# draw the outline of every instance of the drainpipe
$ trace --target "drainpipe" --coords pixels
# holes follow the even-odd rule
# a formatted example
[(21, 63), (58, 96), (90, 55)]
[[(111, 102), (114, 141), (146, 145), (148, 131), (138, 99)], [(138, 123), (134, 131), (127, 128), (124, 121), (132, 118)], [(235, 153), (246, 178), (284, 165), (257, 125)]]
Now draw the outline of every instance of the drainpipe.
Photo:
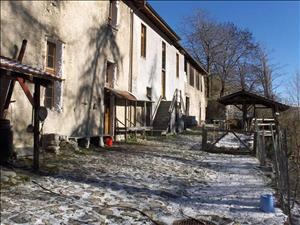
[(132, 93), (133, 89), (133, 83), (132, 85), (133, 77), (133, 27), (134, 13), (132, 9), (130, 11), (130, 40), (129, 47), (130, 47), (129, 51), (130, 55), (129, 64), (129, 77), (128, 88), (131, 93)]

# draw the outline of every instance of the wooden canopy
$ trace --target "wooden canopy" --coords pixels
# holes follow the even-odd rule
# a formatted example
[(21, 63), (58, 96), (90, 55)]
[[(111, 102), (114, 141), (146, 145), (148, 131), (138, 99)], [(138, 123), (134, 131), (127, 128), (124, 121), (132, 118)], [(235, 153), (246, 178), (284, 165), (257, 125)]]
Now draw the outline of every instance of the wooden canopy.
[[(0, 66), (1, 76), (7, 76), (12, 79), (21, 78), (33, 83), (38, 82), (43, 86), (47, 86), (53, 82), (54, 81), (62, 81), (62, 79), (54, 75), (36, 68), (23, 64), (13, 59), (4, 56), (0, 56)], [(6, 73), (9, 71), (11, 73)]]
[(105, 87), (105, 89), (107, 92), (111, 92), (113, 94), (117, 97), (121, 99), (127, 100), (130, 101), (137, 101), (137, 98), (131, 93), (127, 91), (115, 89), (113, 88)]
[[(26, 40), (23, 40), (22, 46), (19, 55), (18, 60), (16, 60), (2, 56), (0, 56), (0, 81), (5, 79), (5, 84), (3, 84), (3, 96), (1, 93), (0, 110), (0, 118), (5, 118), (8, 109), (11, 102), (11, 99), (15, 84), (16, 80), (19, 83), (24, 92), (32, 106), (34, 111), (34, 122), (33, 126), (34, 138), (34, 149), (33, 168), (38, 171), (39, 167), (39, 158), (40, 136), (40, 122), (39, 113), (41, 108), (40, 103), (40, 87), (41, 85), (46, 87), (50, 85), (55, 81), (62, 81), (62, 79), (54, 75), (33, 67), (23, 64), (22, 65), (22, 60), (26, 46), (27, 42)], [(34, 94), (32, 94), (29, 88), (26, 83), (26, 81), (34, 84)]]
[(224, 105), (262, 105), (268, 108), (275, 109), (273, 110), (280, 111), (284, 111), (289, 110), (290, 106), (283, 104), (265, 97), (243, 90), (221, 97), (218, 101), (218, 102)]

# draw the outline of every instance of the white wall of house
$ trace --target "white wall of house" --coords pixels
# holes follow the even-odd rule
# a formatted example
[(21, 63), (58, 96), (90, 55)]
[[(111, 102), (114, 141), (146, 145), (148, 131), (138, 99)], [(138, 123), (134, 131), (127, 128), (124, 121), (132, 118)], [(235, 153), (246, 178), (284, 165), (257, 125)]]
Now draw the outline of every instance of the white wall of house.
[[(134, 65), (133, 72), (134, 75), (133, 80), (133, 92), (139, 99), (146, 99), (146, 87), (152, 87), (152, 100), (156, 103), (159, 98), (162, 94), (161, 73), (162, 75), (162, 42), (166, 42), (166, 100), (171, 101), (175, 90), (176, 89), (184, 90), (184, 56), (179, 51), (163, 33), (157, 29), (153, 28), (155, 26), (150, 21), (143, 17), (135, 14), (134, 19), (134, 54), (133, 61)], [(147, 29), (146, 57), (145, 58), (141, 56), (141, 24), (145, 25)], [(179, 54), (179, 78), (176, 77), (176, 54)]]
[(200, 71), (197, 71), (200, 76), (200, 80), (202, 87), (202, 92), (201, 90), (201, 86), (199, 91), (197, 88), (196, 83), (196, 74), (194, 71), (194, 86), (190, 86), (190, 64), (188, 64), (187, 69), (187, 75), (186, 73), (187, 78), (185, 84), (185, 95), (190, 98), (190, 104), (189, 115), (194, 116), (196, 116), (196, 120), (200, 123), (204, 123), (206, 118), (206, 114), (207, 100), (205, 96), (205, 85), (203, 73), (202, 75)]

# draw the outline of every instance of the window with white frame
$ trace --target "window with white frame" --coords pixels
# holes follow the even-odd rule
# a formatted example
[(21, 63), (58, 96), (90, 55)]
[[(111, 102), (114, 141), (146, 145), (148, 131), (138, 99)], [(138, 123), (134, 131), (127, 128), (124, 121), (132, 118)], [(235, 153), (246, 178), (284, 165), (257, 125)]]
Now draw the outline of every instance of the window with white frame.
[[(46, 46), (46, 56), (45, 65), (46, 71), (56, 76), (61, 78), (62, 76), (63, 64), (63, 46), (62, 42), (53, 40), (47, 39)], [(44, 106), (55, 111), (60, 112), (62, 111), (62, 83), (57, 81), (55, 81), (45, 89), (44, 96)]]

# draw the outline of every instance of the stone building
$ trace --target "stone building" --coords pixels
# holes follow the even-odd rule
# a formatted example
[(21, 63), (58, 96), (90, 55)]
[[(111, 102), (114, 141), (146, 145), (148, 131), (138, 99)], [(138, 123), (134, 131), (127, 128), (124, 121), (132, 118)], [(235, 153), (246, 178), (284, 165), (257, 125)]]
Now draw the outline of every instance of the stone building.
[[(62, 83), (54, 82), (52, 87), (42, 90), (42, 104), (48, 108), (48, 116), (43, 125), (43, 133), (55, 133), (71, 137), (100, 137), (104, 135), (116, 135), (117, 127), (122, 134), (122, 126), (135, 127), (152, 127), (154, 119), (161, 120), (153, 115), (159, 111), (164, 102), (168, 102), (167, 108), (173, 106), (175, 93), (183, 114), (195, 116), (198, 122), (205, 121), (205, 112), (206, 104), (204, 82), (203, 77), (207, 72), (197, 63), (179, 43), (180, 38), (146, 1), (123, 1), (39, 1), (35, 2), (21, 1), (7, 1), (1, 2), (1, 55), (15, 59), (23, 39), (28, 41), (23, 63), (50, 72), (63, 79)], [(12, 121), (14, 132), (14, 142), (16, 146), (32, 145), (32, 135), (26, 131), (27, 126), (32, 123), (32, 112), (25, 95), (17, 84), (14, 91), (7, 118)], [(5, 95), (6, 88), (1, 86), (1, 97)]]

